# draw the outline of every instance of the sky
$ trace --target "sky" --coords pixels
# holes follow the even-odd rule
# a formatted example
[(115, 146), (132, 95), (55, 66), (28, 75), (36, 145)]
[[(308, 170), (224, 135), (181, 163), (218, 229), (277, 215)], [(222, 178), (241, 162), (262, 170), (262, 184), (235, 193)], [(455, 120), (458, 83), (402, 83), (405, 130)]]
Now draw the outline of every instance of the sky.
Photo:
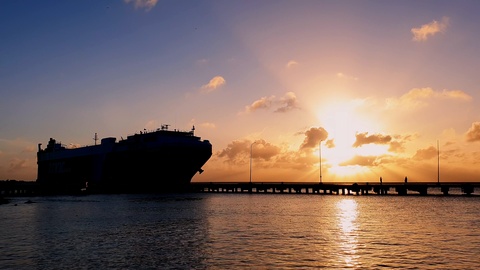
[(205, 173), (194, 176), (192, 181), (227, 182), (249, 181), (250, 173), (253, 182), (318, 182), (321, 174), (323, 182), (376, 182), (381, 176), (384, 182), (400, 182), (408, 175), (409, 182), (460, 181), (480, 181), (480, 1), (438, 1), (297, 0), (226, 1), (220, 0), (103, 0), (67, 1), (7, 0), (0, 3), (0, 179), (35, 180), (37, 176), (36, 152), (38, 143), (45, 145), (51, 137), (70, 147), (94, 144), (93, 136), (123, 138), (145, 129), (152, 130), (169, 123), (171, 129), (190, 130), (194, 124), (196, 135), (213, 143), (213, 155), (203, 167)]

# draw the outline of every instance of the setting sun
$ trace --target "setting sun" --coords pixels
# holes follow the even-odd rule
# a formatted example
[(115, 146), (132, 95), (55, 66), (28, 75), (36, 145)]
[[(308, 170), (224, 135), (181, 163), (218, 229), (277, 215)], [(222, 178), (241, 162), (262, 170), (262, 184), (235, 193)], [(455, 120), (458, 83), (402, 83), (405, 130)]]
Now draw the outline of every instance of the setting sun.
[(322, 158), (328, 173), (334, 178), (346, 179), (345, 177), (366, 173), (368, 168), (352, 165), (344, 164), (348, 161), (359, 155), (364, 156), (373, 156), (385, 154), (387, 151), (387, 147), (380, 145), (365, 145), (361, 147), (355, 147), (356, 135), (366, 130), (370, 130), (375, 131), (380, 124), (371, 122), (358, 108), (363, 105), (363, 100), (353, 100), (351, 101), (335, 101), (331, 102), (325, 107), (318, 110), (317, 115), (319, 121), (329, 133), (327, 140), (323, 142), (322, 151)]

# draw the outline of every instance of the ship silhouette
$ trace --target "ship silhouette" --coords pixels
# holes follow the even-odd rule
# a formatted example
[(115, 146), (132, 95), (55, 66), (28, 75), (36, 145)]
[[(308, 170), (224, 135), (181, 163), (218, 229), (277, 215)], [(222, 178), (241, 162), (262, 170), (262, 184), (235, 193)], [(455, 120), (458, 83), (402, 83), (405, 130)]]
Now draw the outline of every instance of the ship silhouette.
[(47, 193), (70, 193), (81, 192), (118, 193), (145, 192), (170, 192), (185, 191), (189, 189), (191, 179), (197, 173), (203, 173), (202, 167), (212, 155), (212, 146), (210, 142), (194, 135), (195, 126), (189, 131), (169, 130), (167, 125), (162, 125), (159, 129), (152, 131), (144, 131), (127, 137), (118, 141), (113, 137), (101, 138), (101, 143), (97, 144), (97, 137), (95, 133), (95, 145), (69, 149), (51, 137), (45, 150), (39, 144), (37, 153), (38, 173), (37, 182), (42, 192)]

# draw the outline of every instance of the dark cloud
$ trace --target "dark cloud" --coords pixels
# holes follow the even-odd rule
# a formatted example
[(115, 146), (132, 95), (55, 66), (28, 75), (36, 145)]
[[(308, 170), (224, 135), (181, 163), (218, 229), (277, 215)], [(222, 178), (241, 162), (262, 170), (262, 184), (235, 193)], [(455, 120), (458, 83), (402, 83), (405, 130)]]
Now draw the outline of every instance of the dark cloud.
[(480, 141), (480, 122), (474, 122), (466, 133), (466, 138), (467, 142), (473, 142)]
[(388, 144), (392, 139), (393, 138), (389, 135), (386, 136), (379, 134), (368, 135), (368, 131), (364, 133), (357, 133), (356, 136), (356, 140), (353, 145), (353, 147), (359, 147), (366, 144)]
[(305, 134), (305, 138), (303, 142), (300, 147), (301, 150), (307, 148), (314, 148), (318, 146), (320, 141), (322, 141), (326, 140), (328, 136), (328, 132), (323, 128), (321, 127), (317, 127), (319, 128), (312, 127), (303, 134)]

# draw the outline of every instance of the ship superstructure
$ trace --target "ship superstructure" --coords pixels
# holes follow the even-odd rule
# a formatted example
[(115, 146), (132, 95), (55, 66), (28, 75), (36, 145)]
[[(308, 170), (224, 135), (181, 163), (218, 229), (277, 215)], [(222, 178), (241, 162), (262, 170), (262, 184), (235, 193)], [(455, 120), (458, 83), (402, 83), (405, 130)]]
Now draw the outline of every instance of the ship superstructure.
[(74, 192), (83, 189), (102, 192), (144, 192), (181, 191), (187, 188), (193, 176), (198, 172), (203, 172), (202, 167), (212, 155), (212, 146), (208, 140), (204, 140), (194, 135), (194, 127), (189, 131), (169, 130), (167, 125), (162, 125), (159, 129), (152, 131), (145, 130), (117, 142), (116, 138), (111, 137), (103, 138), (101, 144), (69, 149), (51, 137), (46, 148), (42, 149), (39, 143), (37, 155), (38, 171), (37, 181), (44, 190), (54, 192)]

